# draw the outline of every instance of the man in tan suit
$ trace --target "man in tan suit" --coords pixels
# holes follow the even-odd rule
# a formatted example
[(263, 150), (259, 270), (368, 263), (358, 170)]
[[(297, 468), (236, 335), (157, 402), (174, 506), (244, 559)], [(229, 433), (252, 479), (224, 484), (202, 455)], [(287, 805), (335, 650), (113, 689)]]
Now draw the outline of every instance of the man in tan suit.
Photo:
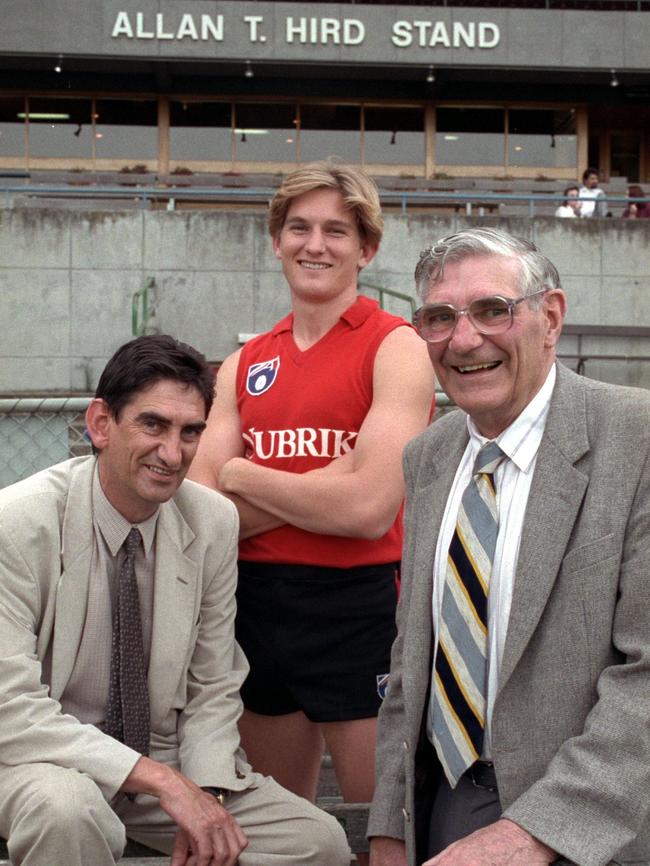
[(407, 498), (402, 588), (389, 691), (379, 718), (376, 792), (370, 818), (371, 866), (537, 866), (567, 862), (583, 866), (650, 864), (650, 422), (649, 392), (581, 378), (555, 361), (566, 304), (556, 268), (532, 244), (494, 229), (476, 227), (444, 238), (422, 254), (415, 276), (424, 305), (415, 317), (441, 385), (463, 411), (450, 412), (407, 446), (404, 458)]
[[(73, 459), (0, 491), (0, 835), (7, 838), (11, 861), (29, 866), (108, 866), (121, 857), (126, 835), (172, 855), (172, 866), (287, 866), (343, 866), (350, 858), (340, 825), (324, 813), (251, 770), (239, 745), (237, 722), (242, 710), (238, 690), (249, 668), (233, 634), (238, 524), (235, 508), (222, 496), (184, 479), (199, 442), (212, 401), (213, 376), (201, 354), (169, 337), (147, 336), (126, 343), (108, 363), (86, 415), (87, 427), (97, 456)], [(135, 591), (137, 618), (122, 607), (130, 585)], [(132, 745), (144, 729), (142, 747)], [(126, 538), (136, 541), (125, 551)]]

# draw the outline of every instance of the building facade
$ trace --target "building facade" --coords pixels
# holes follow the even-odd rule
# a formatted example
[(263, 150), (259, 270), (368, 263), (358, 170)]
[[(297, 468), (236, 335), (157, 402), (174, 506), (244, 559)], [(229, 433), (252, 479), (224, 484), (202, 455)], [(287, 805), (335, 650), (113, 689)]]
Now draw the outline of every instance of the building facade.
[(598, 167), (605, 178), (625, 177), (631, 182), (650, 182), (650, 1), (642, 0), (503, 0), (517, 5), (409, 5), (374, 3), (284, 3), (226, 0), (49, 0), (44, 4), (3, 0), (3, 25), (0, 31), (0, 174), (62, 170), (74, 172), (153, 172), (159, 175), (201, 173), (282, 173), (303, 162), (329, 155), (363, 165), (374, 175), (419, 178), (467, 177), (576, 179), (589, 164)]

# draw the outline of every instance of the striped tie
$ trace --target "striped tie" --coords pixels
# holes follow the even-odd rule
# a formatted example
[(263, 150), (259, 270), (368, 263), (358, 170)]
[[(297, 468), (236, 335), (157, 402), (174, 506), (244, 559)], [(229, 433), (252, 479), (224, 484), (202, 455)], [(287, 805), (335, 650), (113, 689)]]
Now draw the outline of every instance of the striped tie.
[(483, 743), (487, 686), (487, 599), (497, 534), (496, 494), (492, 475), (505, 455), (494, 441), (481, 448), (474, 466), (472, 478), (462, 496), (456, 527), (449, 549), (439, 628), (438, 647), (434, 668), (430, 708), (433, 742), (449, 783), (454, 789), (460, 777), (481, 755)]

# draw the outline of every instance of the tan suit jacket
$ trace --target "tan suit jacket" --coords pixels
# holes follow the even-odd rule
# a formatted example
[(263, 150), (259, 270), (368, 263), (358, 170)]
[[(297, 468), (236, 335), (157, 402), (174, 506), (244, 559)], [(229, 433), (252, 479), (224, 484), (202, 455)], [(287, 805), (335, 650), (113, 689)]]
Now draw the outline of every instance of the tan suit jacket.
[[(0, 755), (3, 766), (39, 761), (80, 770), (95, 780), (108, 800), (114, 796), (140, 755), (90, 726), (62, 713), (59, 701), (73, 668), (85, 620), (93, 537), (91, 491), (95, 458), (76, 458), (39, 473), (0, 492)], [(250, 769), (239, 747), (237, 723), (242, 708), (238, 692), (249, 667), (234, 638), (236, 563), (238, 524), (235, 508), (226, 498), (190, 481), (184, 481), (174, 498), (160, 507), (155, 544), (155, 587), (149, 679), (152, 758), (175, 764), (196, 783), (241, 791), (251, 784)], [(44, 670), (52, 672), (45, 682)]]
[[(650, 393), (640, 390), (614, 387), (580, 377), (558, 365), (558, 377), (538, 457), (524, 521), (510, 618), (492, 723), (493, 756), (504, 813), (578, 866), (603, 866), (608, 863), (650, 864)], [(406, 838), (410, 865), (416, 863), (415, 840), (421, 829), (414, 819), (433, 759), (422, 756), (421, 733), (431, 674), (432, 621), (431, 616), (433, 560), (436, 540), (452, 481), (468, 439), (465, 413), (454, 412), (436, 422), (405, 449), (407, 503), (402, 592), (398, 612), (398, 635), (393, 650), (390, 686), (379, 721), (376, 795), (370, 817), (369, 835)]]

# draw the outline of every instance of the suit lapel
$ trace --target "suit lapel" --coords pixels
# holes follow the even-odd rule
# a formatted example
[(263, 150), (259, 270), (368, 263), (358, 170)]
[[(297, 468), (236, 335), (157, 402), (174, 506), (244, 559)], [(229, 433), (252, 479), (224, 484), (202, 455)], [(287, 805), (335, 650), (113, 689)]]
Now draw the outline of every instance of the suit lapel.
[(586, 415), (585, 389), (579, 377), (558, 365), (558, 378), (536, 464), (523, 526), (507, 634), (500, 673), (499, 690), (503, 687), (515, 668), (539, 621), (561, 566), (589, 480), (588, 476), (574, 465), (589, 449)]
[(92, 552), (92, 483), (95, 461), (90, 459), (72, 470), (62, 527), (61, 553), (62, 571), (56, 591), (54, 640), (52, 645), (51, 692), (53, 698), (60, 698), (70, 677), (78, 651), (85, 622)]
[(149, 673), (151, 723), (154, 730), (167, 714), (185, 667), (198, 615), (198, 564), (183, 553), (195, 537), (174, 502), (162, 504), (157, 529), (155, 551), (156, 558), (153, 619)]
[(432, 616), (433, 584), (433, 566), (437, 540), (450, 488), (468, 440), (465, 414), (459, 412), (449, 419), (449, 424), (431, 428), (432, 436), (422, 450), (416, 475), (413, 481), (409, 511), (411, 525), (408, 527), (407, 544), (412, 543), (414, 548), (406, 554), (412, 557), (412, 565), (406, 564), (405, 572), (411, 574), (412, 586), (406, 628), (407, 641), (404, 648), (403, 685), (410, 729), (419, 731), (429, 686), (433, 641)]

